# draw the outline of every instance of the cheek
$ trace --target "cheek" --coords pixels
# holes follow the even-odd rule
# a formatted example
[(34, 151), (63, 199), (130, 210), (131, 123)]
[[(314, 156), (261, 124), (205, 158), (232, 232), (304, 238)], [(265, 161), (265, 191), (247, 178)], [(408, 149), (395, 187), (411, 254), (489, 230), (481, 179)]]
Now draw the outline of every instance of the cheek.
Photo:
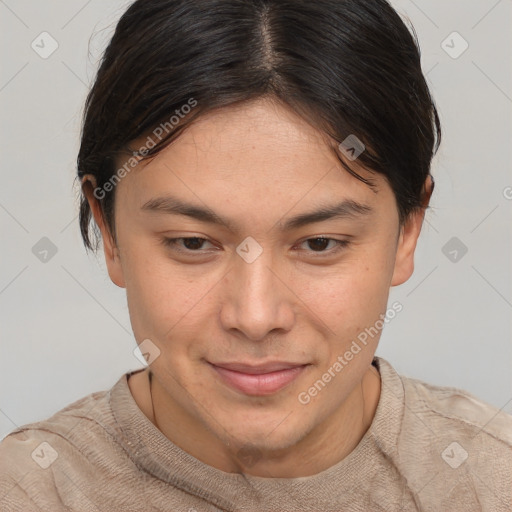
[[(357, 352), (357, 363), (349, 365), (354, 368), (361, 364), (366, 364), (372, 357), (371, 351), (375, 349), (382, 330), (382, 315), (386, 313), (389, 294), (389, 285), (392, 273), (392, 261), (383, 249), (358, 251), (356, 256), (320, 275), (304, 277), (296, 282), (296, 286), (302, 286), (304, 294), (300, 296), (308, 308), (313, 312), (316, 324), (323, 330), (328, 341), (326, 357), (326, 361), (331, 362), (348, 351)], [(359, 344), (352, 345), (355, 340)]]
[(190, 294), (186, 287), (186, 282), (179, 278), (179, 273), (170, 274), (169, 265), (162, 261), (162, 258), (156, 255), (156, 251), (146, 251), (136, 250), (130, 252), (129, 256), (125, 257), (123, 264), (123, 270), (125, 277), (127, 300), (132, 326), (137, 339), (149, 337), (160, 337), (163, 328), (170, 329), (184, 307)]
[(294, 287), (302, 292), (298, 293), (306, 305), (310, 305), (313, 310), (324, 320), (331, 319), (338, 324), (353, 325), (355, 321), (373, 317), (376, 312), (380, 312), (386, 307), (392, 270), (392, 265), (377, 261), (373, 264), (369, 259), (361, 257), (345, 264), (334, 267), (323, 273), (318, 272), (317, 275), (296, 276)]
[(195, 274), (187, 272), (154, 250), (132, 252), (129, 258), (125, 258), (126, 276), (126, 288), (127, 300), (133, 331), (137, 340), (148, 338), (159, 340), (161, 344), (167, 343), (175, 333), (180, 333), (180, 337), (186, 337), (187, 333), (202, 327), (201, 318), (210, 318), (206, 310), (212, 306), (212, 300), (208, 290), (213, 289), (218, 276), (195, 272)]

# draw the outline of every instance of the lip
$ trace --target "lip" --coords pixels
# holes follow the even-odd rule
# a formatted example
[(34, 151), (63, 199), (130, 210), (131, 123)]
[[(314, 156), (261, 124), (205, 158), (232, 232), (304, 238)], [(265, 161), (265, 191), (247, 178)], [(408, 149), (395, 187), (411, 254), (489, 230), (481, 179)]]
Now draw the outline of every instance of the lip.
[(281, 362), (271, 362), (261, 365), (252, 365), (241, 363), (219, 363), (217, 364), (209, 363), (214, 370), (219, 375), (223, 382), (247, 395), (256, 396), (265, 396), (273, 394), (283, 389), (293, 381), (304, 371), (308, 364), (301, 364)]

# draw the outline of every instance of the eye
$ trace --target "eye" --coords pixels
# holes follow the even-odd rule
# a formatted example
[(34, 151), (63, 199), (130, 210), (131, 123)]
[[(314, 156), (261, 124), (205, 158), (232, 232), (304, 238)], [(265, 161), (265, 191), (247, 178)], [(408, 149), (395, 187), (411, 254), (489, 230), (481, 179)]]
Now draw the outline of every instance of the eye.
[(179, 252), (184, 253), (200, 253), (203, 248), (204, 242), (209, 243), (214, 247), (207, 239), (199, 237), (181, 237), (179, 238), (163, 238), (162, 241), (163, 245)]
[[(349, 246), (350, 242), (347, 240), (340, 240), (331, 238), (323, 237), (314, 237), (303, 241), (299, 245), (307, 244), (311, 250), (306, 252), (318, 253), (321, 255), (325, 254), (327, 255), (334, 254), (340, 251)], [(329, 246), (330, 242), (334, 244), (330, 249), (326, 250)]]
[[(216, 247), (206, 239), (201, 237), (190, 237), (168, 238), (166, 237), (161, 240), (163, 245), (170, 248), (174, 251), (181, 253), (185, 253), (189, 255), (194, 253), (203, 254)], [(325, 237), (315, 237), (302, 241), (298, 246), (307, 244), (309, 248), (305, 252), (316, 253), (320, 256), (335, 254), (349, 246), (350, 242), (347, 240), (341, 240)], [(204, 247), (205, 243), (211, 245), (210, 249)], [(332, 247), (329, 249), (329, 244)]]

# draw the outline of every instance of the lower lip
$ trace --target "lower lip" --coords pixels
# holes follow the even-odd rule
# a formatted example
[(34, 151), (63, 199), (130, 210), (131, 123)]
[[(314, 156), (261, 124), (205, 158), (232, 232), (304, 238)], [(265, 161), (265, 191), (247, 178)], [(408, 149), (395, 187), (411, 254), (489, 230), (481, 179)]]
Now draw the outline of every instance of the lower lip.
[(263, 396), (272, 394), (278, 392), (298, 377), (305, 369), (307, 365), (263, 374), (249, 374), (226, 369), (213, 365), (210, 366), (219, 374), (223, 381), (232, 387), (248, 395), (257, 396)]

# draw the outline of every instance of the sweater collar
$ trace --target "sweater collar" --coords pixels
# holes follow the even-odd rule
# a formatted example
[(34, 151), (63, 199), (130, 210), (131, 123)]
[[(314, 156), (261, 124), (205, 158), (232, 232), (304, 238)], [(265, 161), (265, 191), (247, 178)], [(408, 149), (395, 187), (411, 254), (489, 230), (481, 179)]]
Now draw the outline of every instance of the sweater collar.
[(381, 392), (372, 424), (352, 452), (333, 466), (312, 476), (293, 478), (268, 478), (236, 473), (227, 473), (202, 462), (183, 450), (173, 443), (158, 430), (139, 408), (130, 392), (128, 378), (133, 372), (125, 373), (110, 391), (110, 405), (117, 424), (116, 429), (119, 439), (132, 461), (141, 470), (186, 492), (200, 497), (221, 509), (231, 511), (257, 506), (262, 511), (266, 505), (292, 511), (295, 503), (303, 507), (305, 503), (311, 503), (311, 507), (329, 511), (329, 505), (340, 501), (335, 498), (352, 493), (364, 482), (372, 479), (376, 470), (376, 459), (383, 453), (392, 458), (396, 456), (396, 447), (404, 410), (404, 391), (401, 379), (389, 362), (377, 355), (372, 362), (381, 375)]

